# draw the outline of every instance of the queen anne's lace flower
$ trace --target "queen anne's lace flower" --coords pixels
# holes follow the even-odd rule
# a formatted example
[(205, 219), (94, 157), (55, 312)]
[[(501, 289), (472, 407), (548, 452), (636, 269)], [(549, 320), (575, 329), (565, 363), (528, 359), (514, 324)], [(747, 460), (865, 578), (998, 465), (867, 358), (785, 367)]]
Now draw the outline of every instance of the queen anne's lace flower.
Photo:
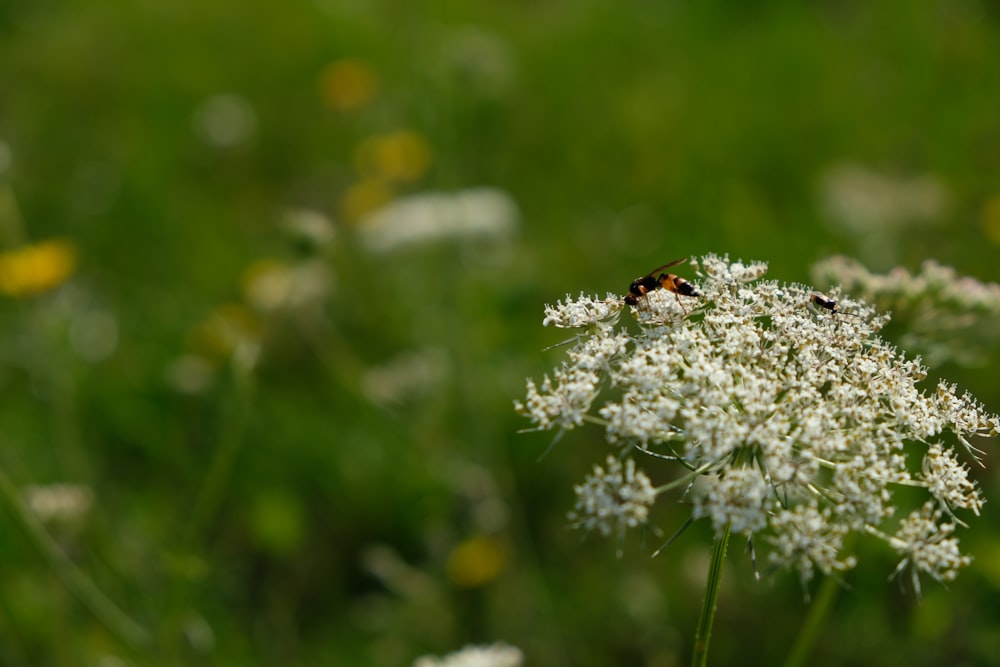
[(955, 269), (930, 260), (924, 262), (919, 272), (913, 273), (899, 266), (884, 274), (872, 273), (856, 260), (836, 255), (813, 266), (813, 278), (821, 285), (840, 284), (844, 291), (893, 313), (894, 322), (903, 324), (899, 342), (910, 351), (920, 353), (933, 364), (951, 362), (967, 365), (980, 365), (996, 347), (1000, 337), (1000, 284), (981, 282), (972, 278), (959, 275)]
[[(978, 514), (984, 500), (960, 457), (976, 457), (971, 438), (1000, 435), (1000, 420), (969, 395), (944, 382), (929, 394), (917, 386), (927, 373), (918, 360), (907, 359), (877, 334), (889, 319), (863, 303), (847, 300), (836, 289), (824, 295), (836, 308), (816, 304), (810, 287), (761, 280), (766, 264), (745, 264), (710, 255), (693, 263), (701, 279), (698, 298), (654, 290), (630, 310), (639, 326), (616, 325), (613, 318), (625, 308), (620, 297), (570, 299), (545, 309), (545, 324), (583, 328), (568, 352), (568, 359), (538, 386), (529, 379), (526, 399), (515, 407), (539, 429), (571, 430), (587, 421), (603, 425), (607, 441), (621, 451), (577, 488), (577, 505), (571, 517), (575, 525), (609, 534), (646, 522), (655, 496), (669, 488), (690, 488), (694, 519), (707, 517), (720, 534), (726, 527), (750, 537), (761, 534), (770, 562), (795, 567), (806, 580), (817, 570), (827, 574), (853, 568), (856, 559), (841, 548), (850, 531), (878, 536), (901, 554), (900, 566), (947, 581), (970, 559), (960, 554), (953, 534), (959, 510)], [(685, 475), (656, 490), (628, 456), (635, 450), (683, 465)], [(923, 488), (929, 503), (902, 521), (896, 520), (899, 487)]]
[(912, 573), (914, 586), (919, 592), (920, 588), (918, 574), (923, 572), (940, 581), (951, 581), (955, 579), (958, 569), (971, 563), (971, 557), (963, 554), (959, 551), (957, 538), (951, 537), (956, 527), (954, 523), (941, 523), (943, 511), (929, 500), (918, 510), (913, 512), (902, 521), (896, 534), (889, 539), (890, 544), (903, 557), (897, 568), (898, 572), (910, 567)]
[(572, 328), (601, 323), (619, 314), (623, 305), (622, 300), (610, 294), (605, 299), (599, 300), (581, 294), (575, 301), (568, 295), (565, 302), (560, 301), (554, 306), (546, 305), (543, 326), (551, 325), (562, 328)]
[(596, 465), (593, 473), (587, 477), (584, 483), (575, 487), (577, 498), (576, 508), (569, 516), (577, 525), (588, 530), (596, 529), (606, 536), (629, 527), (635, 527), (646, 522), (649, 510), (656, 498), (656, 493), (648, 477), (641, 471), (637, 471), (633, 459), (626, 459), (624, 464), (609, 455), (606, 469)]

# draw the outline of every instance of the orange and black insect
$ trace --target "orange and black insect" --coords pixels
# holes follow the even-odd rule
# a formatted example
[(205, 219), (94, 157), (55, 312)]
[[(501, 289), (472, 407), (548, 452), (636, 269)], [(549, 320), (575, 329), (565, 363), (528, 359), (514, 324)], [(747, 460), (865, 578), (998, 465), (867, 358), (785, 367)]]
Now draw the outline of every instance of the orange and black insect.
[(624, 299), (625, 303), (632, 306), (638, 305), (641, 298), (657, 289), (664, 289), (674, 293), (680, 305), (679, 295), (690, 296), (701, 296), (700, 292), (688, 281), (674, 274), (664, 273), (664, 270), (687, 261), (687, 258), (680, 258), (657, 268), (632, 282), (629, 288), (629, 292)]

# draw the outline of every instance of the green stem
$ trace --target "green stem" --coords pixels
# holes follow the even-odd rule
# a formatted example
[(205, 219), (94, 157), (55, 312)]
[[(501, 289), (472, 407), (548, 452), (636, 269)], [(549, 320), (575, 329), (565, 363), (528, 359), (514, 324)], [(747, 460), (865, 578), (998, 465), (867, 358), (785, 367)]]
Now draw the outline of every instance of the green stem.
[(797, 637), (795, 642), (784, 663), (784, 667), (801, 667), (805, 662), (819, 635), (821, 627), (832, 606), (834, 600), (839, 589), (839, 582), (834, 576), (826, 576), (823, 581), (815, 598), (810, 607), (805, 621)]
[(675, 480), (660, 486), (654, 490), (657, 495), (672, 489), (687, 485), (692, 480), (703, 474), (717, 464), (710, 462), (690, 471), (689, 473)]
[(195, 503), (182, 543), (192, 547), (208, 528), (220, 506), (230, 481), (237, 456), (244, 439), (246, 425), (251, 412), (254, 393), (254, 379), (250, 372), (237, 368), (234, 372), (235, 387), (231, 406), (224, 412), (222, 431), (220, 435), (219, 444), (212, 458)]
[(720, 590), (722, 574), (730, 533), (730, 526), (728, 522), (722, 534), (716, 537), (714, 543), (711, 563), (706, 585), (706, 591), (695, 637), (695, 642), (692, 663), (692, 667), (706, 667), (709, 642)]
[(16, 487), (4, 472), (0, 469), (0, 495), (13, 512), (25, 531), (29, 539), (40, 552), (56, 576), (94, 615), (104, 625), (124, 643), (134, 649), (138, 649), (149, 644), (150, 636), (146, 630), (115, 605), (69, 558), (60, 548), (38, 519), (25, 505)]
[(27, 236), (22, 218), (13, 189), (6, 183), (0, 183), (0, 247), (8, 248), (15, 247), (27, 242)]

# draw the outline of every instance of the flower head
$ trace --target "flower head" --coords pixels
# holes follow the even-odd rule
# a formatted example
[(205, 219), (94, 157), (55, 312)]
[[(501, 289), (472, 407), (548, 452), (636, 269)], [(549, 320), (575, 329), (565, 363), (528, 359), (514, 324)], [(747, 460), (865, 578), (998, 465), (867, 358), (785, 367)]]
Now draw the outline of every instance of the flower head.
[(873, 273), (855, 259), (835, 255), (814, 265), (813, 277), (821, 285), (840, 284), (844, 291), (877, 305), (881, 310), (892, 310), (894, 323), (901, 324), (904, 332), (898, 340), (906, 349), (920, 353), (932, 363), (954, 362), (965, 365), (976, 365), (1000, 342), (1000, 284), (980, 282), (971, 277), (959, 275), (955, 269), (930, 260), (925, 261), (917, 274), (898, 266), (885, 274)]
[(963, 554), (959, 551), (957, 538), (951, 537), (955, 529), (955, 523), (942, 523), (943, 511), (932, 502), (927, 502), (920, 509), (913, 512), (902, 521), (896, 535), (889, 539), (889, 544), (903, 557), (895, 571), (899, 572), (911, 568), (915, 590), (920, 591), (918, 574), (923, 572), (940, 581), (951, 581), (955, 579), (958, 569), (971, 563), (971, 557)]
[[(689, 488), (693, 519), (708, 518), (720, 534), (726, 527), (750, 537), (761, 534), (771, 562), (797, 568), (805, 580), (817, 569), (826, 574), (854, 567), (854, 556), (842, 552), (843, 539), (852, 531), (879, 536), (901, 553), (902, 562), (943, 580), (965, 563), (948, 541), (927, 539), (927, 526), (902, 522), (893, 533), (884, 526), (897, 512), (901, 486), (923, 489), (931, 509), (919, 516), (938, 527), (939, 536), (953, 532), (955, 511), (980, 511), (983, 500), (960, 458), (977, 454), (969, 439), (1000, 434), (1000, 419), (946, 382), (929, 394), (918, 386), (927, 373), (918, 360), (908, 359), (877, 334), (889, 319), (863, 303), (844, 299), (835, 289), (816, 302), (812, 288), (762, 279), (766, 264), (745, 264), (711, 255), (693, 263), (700, 278), (699, 297), (681, 297), (656, 289), (630, 309), (639, 326), (616, 324), (614, 319), (624, 308), (620, 299), (571, 298), (545, 309), (545, 324), (584, 327), (561, 365), (538, 386), (529, 379), (526, 399), (514, 406), (540, 429), (570, 430), (588, 422), (602, 425), (608, 443), (621, 451), (578, 487), (573, 523), (606, 534), (646, 522), (652, 501), (668, 488)], [(634, 451), (674, 461), (682, 472), (675, 481), (655, 490), (629, 457)]]
[(516, 647), (500, 642), (485, 646), (467, 646), (460, 650), (449, 654), (441, 658), (430, 656), (424, 656), (417, 659), (414, 663), (414, 667), (519, 667), (523, 661), (523, 653)]
[(514, 235), (520, 215), (516, 202), (506, 191), (490, 187), (477, 187), (451, 193), (428, 192), (406, 196), (393, 201), (369, 213), (357, 223), (362, 244), (375, 254), (386, 254), (405, 247), (429, 244), (450, 239), (502, 242)]
[(0, 252), (0, 294), (16, 297), (26, 297), (46, 292), (64, 283), (75, 271), (77, 260), (76, 247), (66, 239), (53, 239)]
[(596, 529), (606, 537), (614, 532), (623, 533), (626, 528), (639, 526), (646, 522), (649, 510), (656, 498), (656, 493), (649, 479), (641, 470), (637, 470), (633, 459), (626, 459), (624, 464), (609, 455), (606, 469), (596, 465), (592, 474), (587, 477), (584, 483), (575, 487), (577, 498), (576, 508), (569, 516), (578, 526), (589, 530)]

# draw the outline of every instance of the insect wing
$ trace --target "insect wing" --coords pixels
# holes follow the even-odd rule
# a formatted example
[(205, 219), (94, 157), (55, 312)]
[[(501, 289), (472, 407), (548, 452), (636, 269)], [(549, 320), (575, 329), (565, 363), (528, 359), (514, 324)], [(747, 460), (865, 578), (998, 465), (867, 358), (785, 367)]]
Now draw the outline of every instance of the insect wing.
[(653, 277), (657, 274), (667, 269), (687, 261), (687, 257), (683, 257), (672, 261), (655, 269), (647, 274), (644, 278), (649, 277)]

